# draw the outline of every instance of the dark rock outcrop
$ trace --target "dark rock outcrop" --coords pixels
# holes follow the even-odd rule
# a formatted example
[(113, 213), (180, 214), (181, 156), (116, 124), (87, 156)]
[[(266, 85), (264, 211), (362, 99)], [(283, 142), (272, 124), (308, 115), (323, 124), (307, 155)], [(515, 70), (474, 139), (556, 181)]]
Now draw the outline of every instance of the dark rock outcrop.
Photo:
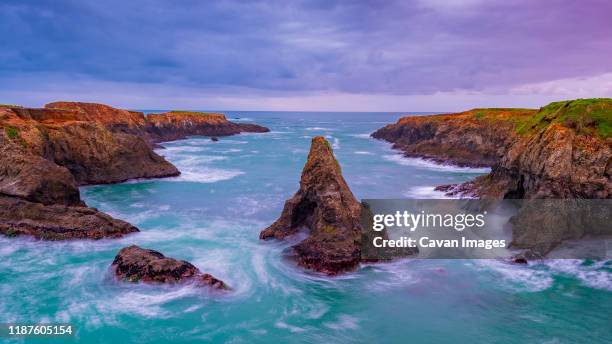
[(208, 274), (201, 273), (199, 269), (187, 261), (165, 257), (162, 253), (133, 245), (121, 249), (116, 256), (111, 266), (112, 271), (119, 279), (130, 282), (159, 283), (170, 283), (193, 282), (211, 287), (217, 289), (229, 289), (224, 282)]
[(74, 206), (58, 204), (48, 205), (29, 201), (16, 197), (0, 196), (0, 233), (10, 237), (24, 235), (46, 240), (91, 239), (118, 238), (130, 233), (138, 232), (137, 228), (124, 221), (116, 219), (95, 209), (82, 206)]
[(146, 121), (146, 130), (150, 138), (154, 142), (158, 142), (175, 140), (184, 138), (191, 135), (215, 136), (226, 136), (238, 134), (244, 132), (268, 132), (270, 129), (254, 124), (246, 124), (229, 122), (223, 114), (182, 111), (172, 111), (159, 114), (148, 114)]
[(342, 175), (340, 167), (328, 142), (322, 137), (314, 137), (312, 142), (307, 161), (302, 173), (299, 190), (292, 198), (286, 201), (280, 218), (270, 226), (260, 233), (260, 239), (266, 239), (270, 238), (283, 239), (303, 229), (309, 229), (309, 236), (304, 240), (293, 247), (298, 264), (304, 267), (332, 275), (357, 268), (360, 261), (361, 228), (360, 221), (360, 205), (351, 192)]

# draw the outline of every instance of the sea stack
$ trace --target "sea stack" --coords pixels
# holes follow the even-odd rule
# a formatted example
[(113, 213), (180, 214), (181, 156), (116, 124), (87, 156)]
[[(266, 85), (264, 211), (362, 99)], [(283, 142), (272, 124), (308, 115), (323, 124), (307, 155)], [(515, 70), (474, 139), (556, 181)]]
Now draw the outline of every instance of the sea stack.
[(127, 282), (160, 283), (173, 283), (192, 282), (203, 285), (222, 290), (230, 289), (225, 283), (209, 274), (203, 273), (196, 267), (187, 261), (165, 257), (163, 253), (133, 245), (121, 249), (116, 256), (111, 266), (111, 269), (117, 278)]
[(360, 260), (361, 246), (360, 204), (353, 195), (342, 175), (340, 166), (334, 156), (330, 144), (321, 136), (312, 139), (311, 146), (307, 161), (302, 172), (299, 189), (292, 198), (286, 201), (280, 218), (260, 233), (260, 239), (283, 239), (305, 228), (309, 229), (309, 236), (303, 241), (292, 247), (298, 264), (306, 268), (332, 275), (355, 269), (358, 265)]

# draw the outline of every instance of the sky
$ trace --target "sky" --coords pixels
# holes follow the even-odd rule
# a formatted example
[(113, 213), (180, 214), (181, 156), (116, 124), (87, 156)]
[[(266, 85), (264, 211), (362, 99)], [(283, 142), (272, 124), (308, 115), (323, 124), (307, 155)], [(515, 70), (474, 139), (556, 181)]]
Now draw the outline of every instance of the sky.
[(215, 1), (124, 1), (0, 0), (0, 103), (40, 106), (55, 100), (91, 101), (132, 109), (272, 110), (303, 111), (457, 111), (477, 107), (538, 107), (555, 100), (591, 97), (612, 97), (612, 1), (602, 0), (504, 0), (431, 0), (397, 1), (393, 0)]

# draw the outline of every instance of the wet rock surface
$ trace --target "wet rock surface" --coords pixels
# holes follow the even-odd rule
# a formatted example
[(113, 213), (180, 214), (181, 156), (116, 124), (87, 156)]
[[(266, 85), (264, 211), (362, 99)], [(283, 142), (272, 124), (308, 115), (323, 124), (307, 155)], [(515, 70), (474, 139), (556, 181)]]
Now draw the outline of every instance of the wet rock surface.
[(341, 174), (340, 166), (334, 156), (330, 144), (322, 137), (314, 137), (312, 141), (308, 159), (303, 169), (300, 184), (300, 188), (293, 197), (286, 201), (280, 218), (260, 233), (260, 239), (283, 239), (304, 229), (309, 230), (309, 236), (303, 241), (292, 247), (298, 264), (306, 268), (332, 275), (357, 268), (360, 261), (361, 240), (360, 205), (353, 195)]
[(116, 256), (111, 266), (111, 269), (117, 278), (129, 282), (158, 283), (174, 283), (191, 282), (207, 286), (216, 289), (225, 290), (229, 289), (225, 283), (209, 274), (203, 273), (196, 267), (187, 261), (170, 258), (165, 256), (161, 253), (153, 250), (146, 249), (133, 245), (121, 249)]

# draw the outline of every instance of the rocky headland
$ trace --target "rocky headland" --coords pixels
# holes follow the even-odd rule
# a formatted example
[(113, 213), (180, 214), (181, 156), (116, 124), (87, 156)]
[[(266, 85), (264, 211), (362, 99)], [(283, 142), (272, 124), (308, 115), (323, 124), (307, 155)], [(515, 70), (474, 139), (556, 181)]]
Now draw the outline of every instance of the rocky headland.
[[(78, 186), (93, 184), (117, 183), (136, 178), (154, 178), (176, 176), (180, 174), (177, 168), (152, 150), (154, 143), (183, 137), (187, 135), (206, 135), (205, 128), (208, 124), (215, 136), (231, 135), (246, 131), (264, 132), (268, 129), (255, 125), (240, 125), (227, 121), (222, 114), (212, 118), (204, 114), (174, 114), (169, 121), (163, 115), (155, 115), (150, 122), (143, 113), (119, 109), (101, 104), (73, 102), (56, 102), (48, 104), (43, 108), (27, 108), (11, 105), (0, 105), (0, 200), (2, 204), (0, 211), (0, 233), (11, 236), (28, 235), (43, 239), (59, 240), (63, 239), (116, 237), (139, 230), (135, 227), (88, 207), (81, 201)], [(191, 127), (187, 124), (196, 122), (197, 126)]]
[(111, 266), (111, 269), (116, 277), (121, 280), (134, 283), (138, 282), (147, 283), (182, 283), (189, 282), (211, 287), (215, 289), (225, 290), (229, 289), (225, 283), (209, 274), (201, 272), (197, 267), (186, 261), (165, 257), (162, 253), (134, 245), (121, 249), (116, 256)]
[[(477, 109), (455, 114), (405, 117), (373, 133), (372, 137), (392, 142), (394, 148), (403, 151), (406, 156), (427, 158), (443, 163), (477, 167), (488, 166), (492, 169), (490, 173), (463, 184), (441, 186), (437, 189), (453, 195), (493, 199), (612, 199), (612, 99), (579, 99), (552, 103), (537, 110), (521, 109)], [(527, 249), (537, 249), (540, 256), (548, 253), (563, 240), (580, 238), (590, 234), (587, 229), (577, 230), (560, 226), (551, 226), (559, 229), (552, 233), (538, 233), (538, 225), (526, 226), (524, 220), (515, 217), (514, 222), (523, 225), (513, 227), (513, 247)], [(549, 212), (549, 216), (539, 216), (539, 224), (552, 223), (560, 218)], [(533, 209), (524, 209), (517, 216), (533, 214)]]
[(612, 172), (612, 99), (581, 99), (552, 103), (538, 110), (514, 109), (478, 109), (456, 114), (406, 117), (373, 133), (372, 137), (392, 142), (394, 148), (401, 150), (408, 156), (428, 158), (444, 163), (472, 166), (488, 166), (492, 168), (491, 173), (460, 186), (447, 186), (443, 189), (467, 192), (482, 198), (519, 198), (523, 199), (540, 198), (589, 198), (604, 199), (612, 197), (612, 183), (610, 179)]
[(153, 142), (160, 142), (181, 139), (191, 135), (195, 135), (210, 136), (214, 138), (221, 136), (228, 136), (238, 134), (244, 132), (253, 132), (258, 133), (269, 132), (268, 128), (254, 124), (236, 123), (228, 121), (224, 114), (183, 111), (173, 111), (159, 114), (149, 114), (147, 117), (145, 130)]

